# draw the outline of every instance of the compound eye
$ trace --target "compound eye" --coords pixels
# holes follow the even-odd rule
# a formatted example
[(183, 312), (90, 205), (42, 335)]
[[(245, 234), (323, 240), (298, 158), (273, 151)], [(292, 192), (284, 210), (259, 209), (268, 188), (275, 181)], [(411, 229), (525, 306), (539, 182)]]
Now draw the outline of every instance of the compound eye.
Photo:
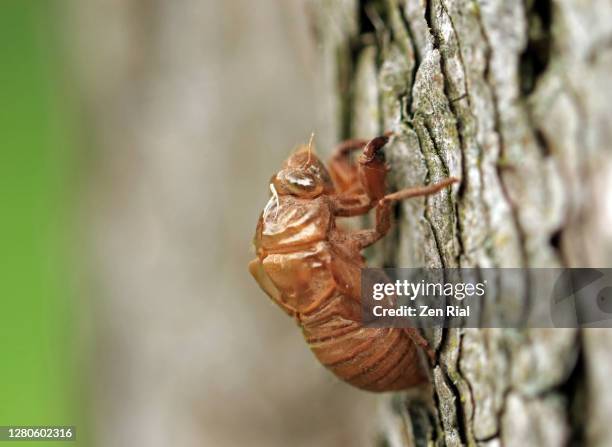
[(313, 176), (306, 173), (299, 172), (301, 173), (294, 172), (286, 176), (287, 181), (294, 187), (305, 190), (310, 190), (315, 188), (315, 182)]
[(292, 194), (302, 197), (313, 197), (320, 194), (322, 191), (322, 185), (317, 180), (315, 176), (308, 172), (304, 171), (294, 171), (292, 172), (288, 172), (284, 177), (284, 182), (285, 184)]

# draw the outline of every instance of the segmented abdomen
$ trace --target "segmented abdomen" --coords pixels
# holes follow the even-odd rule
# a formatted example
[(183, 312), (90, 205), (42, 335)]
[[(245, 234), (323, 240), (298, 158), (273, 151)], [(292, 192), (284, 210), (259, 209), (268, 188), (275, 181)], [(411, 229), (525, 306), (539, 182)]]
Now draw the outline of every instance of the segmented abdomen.
[(418, 355), (418, 349), (405, 330), (398, 328), (363, 328), (359, 322), (359, 304), (337, 292), (310, 313), (298, 315), (303, 330), (304, 336), (311, 349), (320, 362), (341, 379), (359, 388), (375, 392), (399, 390), (421, 383), (426, 380)]

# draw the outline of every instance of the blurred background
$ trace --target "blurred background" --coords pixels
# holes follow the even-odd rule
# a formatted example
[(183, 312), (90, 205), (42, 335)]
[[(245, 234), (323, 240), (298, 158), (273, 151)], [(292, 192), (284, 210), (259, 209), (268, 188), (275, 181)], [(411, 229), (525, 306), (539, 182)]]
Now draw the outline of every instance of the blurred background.
[(51, 0), (44, 2), (4, 0), (0, 4), (1, 190), (3, 207), (0, 236), (3, 256), (0, 323), (0, 425), (77, 425), (78, 445), (97, 446), (308, 446), (367, 445), (374, 438), (374, 397), (341, 383), (319, 365), (308, 350), (296, 325), (272, 304), (246, 272), (256, 220), (268, 197), (267, 182), (287, 154), (316, 131), (322, 153), (333, 139), (328, 120), (315, 110), (320, 100), (316, 49), (304, 0), (161, 1), (123, 0)]

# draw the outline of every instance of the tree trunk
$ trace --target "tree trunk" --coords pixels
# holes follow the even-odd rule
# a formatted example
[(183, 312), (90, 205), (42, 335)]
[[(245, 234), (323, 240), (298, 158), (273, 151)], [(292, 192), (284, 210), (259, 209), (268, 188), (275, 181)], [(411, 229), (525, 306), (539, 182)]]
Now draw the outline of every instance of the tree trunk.
[[(612, 64), (612, 3), (604, 1), (582, 2), (575, 0), (388, 0), (384, 1), (316, 0), (311, 4), (322, 55), (323, 120), (328, 126), (321, 139), (326, 145), (349, 136), (369, 137), (391, 129), (397, 134), (387, 151), (393, 189), (432, 182), (453, 174), (463, 180), (459, 190), (450, 196), (403, 202), (394, 235), (390, 235), (373, 261), (404, 267), (588, 267), (612, 265), (612, 205), (607, 194), (612, 186), (612, 89), (608, 88)], [(562, 445), (569, 444), (612, 445), (612, 432), (606, 425), (612, 410), (612, 391), (604, 381), (612, 366), (612, 336), (603, 330), (545, 329), (437, 329), (429, 338), (439, 354), (432, 372), (432, 387), (391, 396), (381, 418), (381, 445)]]

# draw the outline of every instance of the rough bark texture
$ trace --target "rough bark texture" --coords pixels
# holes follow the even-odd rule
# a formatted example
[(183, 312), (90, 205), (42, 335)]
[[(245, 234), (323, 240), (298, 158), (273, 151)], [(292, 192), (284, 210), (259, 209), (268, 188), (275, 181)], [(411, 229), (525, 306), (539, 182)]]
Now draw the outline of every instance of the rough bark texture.
[[(322, 58), (323, 87), (328, 99), (322, 108), (328, 127), (323, 143), (351, 136), (369, 137), (390, 129), (397, 134), (387, 152), (394, 189), (436, 181), (451, 174), (464, 180), (449, 194), (403, 202), (395, 236), (390, 236), (375, 261), (399, 266), (466, 267), (612, 266), (612, 207), (608, 194), (612, 185), (612, 91), (608, 82), (612, 67), (612, 5), (609, 1), (549, 0), (388, 0), (384, 1), (318, 0), (312, 3)], [(555, 330), (466, 329), (438, 331), (428, 335), (439, 355), (432, 373), (432, 388), (389, 397), (381, 412), (381, 445), (612, 445), (612, 431), (606, 425), (612, 410), (612, 392), (604, 380), (612, 366), (612, 336), (600, 330)], [(510, 285), (498, 284), (496, 308), (488, 309), (488, 319), (514, 311), (507, 299)], [(536, 285), (525, 277), (517, 290), (526, 306)]]

